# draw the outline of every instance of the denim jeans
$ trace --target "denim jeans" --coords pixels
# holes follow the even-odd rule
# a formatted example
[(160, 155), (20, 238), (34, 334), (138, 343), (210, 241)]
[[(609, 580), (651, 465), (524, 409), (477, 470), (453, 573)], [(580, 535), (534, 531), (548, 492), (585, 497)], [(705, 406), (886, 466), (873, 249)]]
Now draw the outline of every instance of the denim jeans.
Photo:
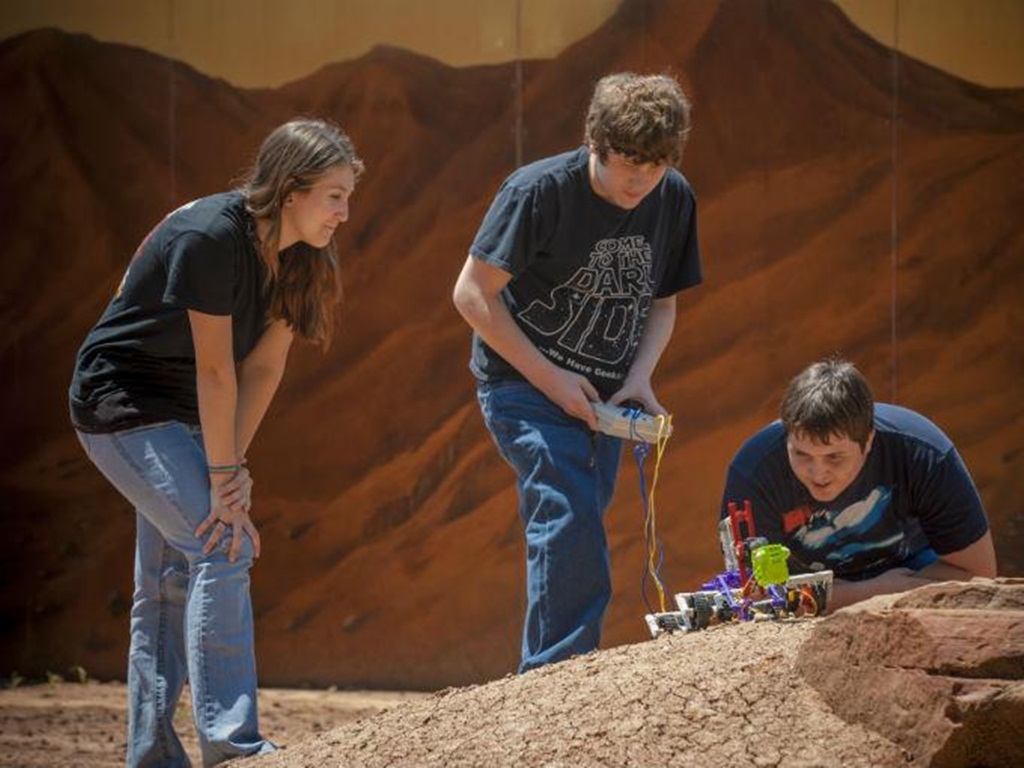
[(209, 512), (209, 482), (201, 435), (197, 429), (177, 422), (166, 422), (109, 434), (77, 434), (89, 458), (136, 510), (135, 590), (131, 615), (128, 670), (129, 724), (127, 766), (187, 766), (191, 764), (172, 726), (175, 708), (186, 679), (190, 682), (194, 720), (205, 766), (235, 757), (274, 751), (275, 746), (258, 735), (257, 689), (249, 579), (254, 550), (247, 536), (236, 562), (228, 562), (228, 535), (212, 553), (203, 555), (203, 543), (193, 532)]
[(599, 646), (603, 618), (611, 596), (610, 562), (603, 518), (613, 496), (623, 441), (592, 431), (582, 421), (568, 415), (530, 384), (520, 381), (480, 382), (477, 395), (484, 419), (501, 455), (516, 470), (519, 511), (525, 530), (527, 607), (524, 624), (520, 672), (594, 650)]

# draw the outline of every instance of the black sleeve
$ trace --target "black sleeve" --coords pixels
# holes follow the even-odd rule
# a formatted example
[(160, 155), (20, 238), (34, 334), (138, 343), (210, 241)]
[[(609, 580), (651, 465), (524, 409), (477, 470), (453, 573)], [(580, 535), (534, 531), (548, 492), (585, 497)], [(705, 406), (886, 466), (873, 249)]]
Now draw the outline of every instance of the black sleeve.
[(747, 500), (751, 502), (755, 530), (755, 534), (766, 538), (773, 543), (785, 543), (785, 536), (781, 523), (781, 516), (784, 510), (778, 508), (778, 503), (772, 500), (772, 496), (762, 484), (753, 480), (735, 466), (735, 461), (729, 468), (720, 509), (720, 520), (728, 517), (728, 506), (731, 501), (741, 510)]
[(237, 259), (234, 249), (198, 232), (184, 232), (169, 243), (165, 254), (167, 269), (167, 282), (163, 297), (164, 302), (181, 309), (189, 309), (213, 315), (231, 315), (236, 277)]
[(536, 193), (534, 189), (524, 189), (506, 182), (499, 190), (482, 222), (469, 251), (474, 257), (508, 272), (515, 276), (525, 271), (535, 257), (538, 249), (540, 221), (540, 216), (536, 208)]
[(696, 198), (690, 186), (684, 183), (679, 225), (680, 229), (679, 248), (672, 253), (670, 263), (654, 297), (665, 298), (702, 282), (702, 270), (698, 240), (697, 215)]

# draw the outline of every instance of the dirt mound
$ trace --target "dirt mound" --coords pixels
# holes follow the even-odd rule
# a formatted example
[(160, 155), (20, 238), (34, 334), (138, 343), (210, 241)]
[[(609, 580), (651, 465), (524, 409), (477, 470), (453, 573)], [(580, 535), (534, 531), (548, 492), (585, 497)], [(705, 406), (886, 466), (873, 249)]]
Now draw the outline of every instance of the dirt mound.
[(797, 670), (798, 650), (822, 619), (802, 622), (770, 622), (716, 627), (704, 632), (659, 637), (653, 641), (601, 651), (517, 676), (510, 676), (485, 685), (445, 690), (426, 699), (399, 705), (366, 719), (331, 730), (269, 756), (235, 764), (260, 768), (334, 765), (359, 766), (492, 766), (697, 765), (707, 768), (742, 765), (830, 766), (882, 768), (907, 764), (907, 756), (899, 746), (876, 733), (838, 718)]
[[(903, 595), (877, 598), (823, 619), (731, 625), (610, 649), (492, 683), (426, 694), (363, 692), (260, 690), (261, 724), (264, 735), (284, 747), (275, 755), (233, 763), (244, 768), (347, 766), (655, 766), (659, 765), (829, 767), (864, 766), (1023, 766), (1024, 752), (1012, 741), (1022, 717), (1024, 580), (1001, 579), (931, 585)], [(123, 684), (61, 683), (0, 690), (0, 766), (111, 768), (124, 760), (125, 689)], [(174, 720), (192, 757), (198, 755), (186, 696)]]
[(1024, 751), (1014, 724), (1024, 721), (1024, 579), (976, 579), (969, 583), (937, 583), (905, 594), (879, 597), (822, 619), (725, 625), (596, 653), (481, 686), (445, 690), (427, 699), (409, 702), (323, 734), (260, 760), (259, 766), (377, 765), (520, 766), (692, 764), (709, 767), (743, 765), (830, 766), (1024, 766)]

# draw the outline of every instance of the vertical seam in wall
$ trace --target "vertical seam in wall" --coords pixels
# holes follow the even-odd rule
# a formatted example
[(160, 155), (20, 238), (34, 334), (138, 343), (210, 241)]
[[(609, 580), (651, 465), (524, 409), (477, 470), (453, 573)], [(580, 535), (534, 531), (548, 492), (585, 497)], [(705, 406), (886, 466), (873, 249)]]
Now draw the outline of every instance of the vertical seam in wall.
[(172, 207), (177, 201), (176, 151), (176, 57), (174, 11), (174, 0), (168, 0), (167, 4), (168, 16), (168, 37), (169, 41), (168, 70), (169, 81), (168, 94), (168, 164), (169, 186), (168, 193)]
[(514, 123), (515, 167), (519, 169), (523, 164), (523, 57), (521, 45), (522, 41), (522, 0), (516, 0), (515, 9), (515, 30), (514, 37), (515, 41), (514, 98)]
[(898, 315), (899, 220), (899, 187), (898, 180), (899, 158), (900, 86), (899, 0), (894, 0), (892, 64), (892, 87), (891, 146), (892, 184), (891, 194), (890, 249), (891, 286), (890, 309), (891, 402), (898, 403), (899, 397)]

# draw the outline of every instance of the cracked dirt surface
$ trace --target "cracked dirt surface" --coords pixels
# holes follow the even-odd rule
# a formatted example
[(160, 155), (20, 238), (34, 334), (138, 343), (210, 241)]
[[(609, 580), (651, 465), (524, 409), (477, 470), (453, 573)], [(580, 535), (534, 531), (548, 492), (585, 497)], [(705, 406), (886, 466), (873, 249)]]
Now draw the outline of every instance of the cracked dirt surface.
[[(976, 581), (966, 585), (940, 584), (847, 609), (827, 618), (731, 624), (608, 649), (517, 676), (512, 674), (485, 684), (425, 693), (406, 693), (264, 689), (259, 693), (263, 734), (283, 748), (274, 754), (232, 763), (253, 768), (323, 768), (327, 766), (510, 766), (521, 767), (694, 765), (709, 768), (732, 766), (780, 766), (799, 768), (895, 768), (899, 766), (1024, 766), (1014, 725), (1020, 720), (1020, 584)], [(115, 766), (123, 761), (126, 692), (122, 683), (48, 684), (0, 690), (0, 766)], [(174, 719), (190, 755), (197, 756), (186, 696)], [(949, 675), (952, 661), (967, 676), (931, 705), (922, 699)], [(1010, 693), (982, 702), (975, 688), (996, 689), (1001, 680)], [(997, 749), (993, 727), (1006, 744)]]
[(693, 634), (665, 636), (654, 641), (611, 649), (484, 685), (441, 691), (423, 700), (411, 701), (287, 747), (278, 753), (243, 763), (259, 768), (337, 765), (356, 766), (649, 766), (679, 764), (713, 766), (861, 767), (882, 768), (907, 764), (907, 755), (894, 743), (873, 732), (839, 719), (795, 670), (797, 651), (812, 629), (813, 621), (724, 626)]
[[(609, 649), (518, 676), (511, 675), (486, 684), (423, 694), (263, 690), (259, 693), (263, 734), (284, 748), (272, 755), (233, 763), (254, 768), (349, 766), (655, 766), (659, 765), (740, 766), (785, 766), (789, 768), (884, 768), (907, 765), (907, 756), (898, 746), (869, 729), (841, 721), (795, 669), (798, 652), (817, 620), (730, 625)], [(28, 686), (0, 691), (0, 765), (105, 767), (123, 764), (126, 691), (121, 683), (94, 683)], [(187, 702), (181, 703), (175, 722), (192, 757), (197, 756)]]

